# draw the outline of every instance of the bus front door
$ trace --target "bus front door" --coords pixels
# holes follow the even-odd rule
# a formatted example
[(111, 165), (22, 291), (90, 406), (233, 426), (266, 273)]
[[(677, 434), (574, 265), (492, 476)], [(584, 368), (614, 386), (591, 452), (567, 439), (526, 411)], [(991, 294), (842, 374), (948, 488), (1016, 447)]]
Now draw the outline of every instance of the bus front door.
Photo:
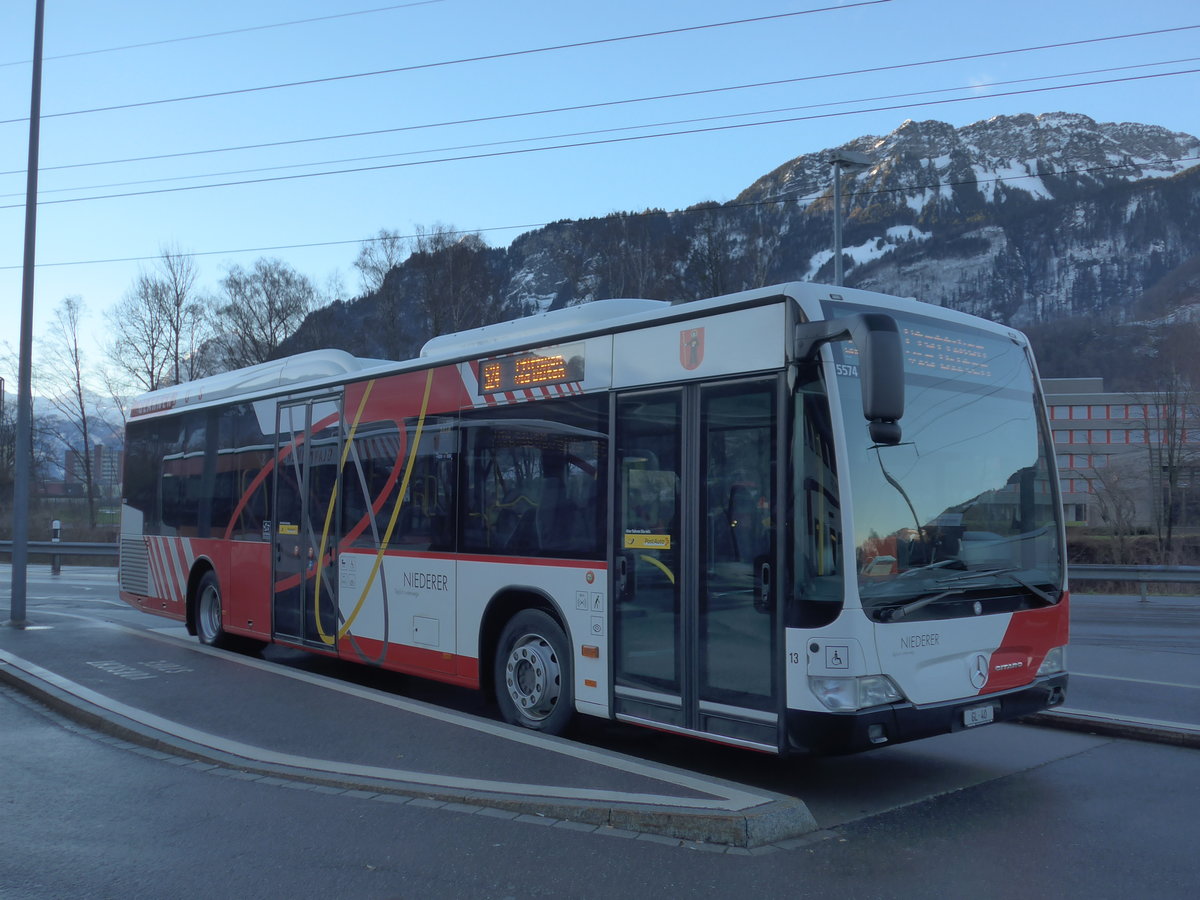
[(336, 554), (339, 536), (336, 485), (341, 452), (341, 397), (327, 396), (278, 405), (277, 436), (272, 534), (273, 550), (273, 574), (272, 629), (277, 639), (335, 651), (338, 622)]
[(775, 572), (780, 571), (777, 535), (780, 457), (778, 384), (773, 378), (623, 395), (617, 399), (616, 426), (614, 633), (614, 700), (617, 717), (682, 732), (711, 735), (729, 743), (774, 750), (780, 746), (780, 655)]

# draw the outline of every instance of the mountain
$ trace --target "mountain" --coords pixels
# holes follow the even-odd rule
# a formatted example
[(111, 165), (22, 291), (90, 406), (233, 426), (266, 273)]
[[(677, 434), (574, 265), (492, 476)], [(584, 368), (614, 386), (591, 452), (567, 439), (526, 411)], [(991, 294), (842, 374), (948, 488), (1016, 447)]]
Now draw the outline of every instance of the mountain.
[[(938, 121), (907, 121), (887, 136), (863, 136), (839, 148), (868, 154), (871, 167), (843, 177), (845, 283), (851, 286), (910, 296), (1030, 330), (1074, 316), (1118, 326), (1186, 318), (1200, 311), (1200, 139), (1151, 125), (1097, 122), (1081, 114), (1059, 113), (994, 117), (959, 129)], [(556, 223), (519, 236), (508, 249), (489, 248), (474, 236), (414, 255), (390, 272), (379, 292), (317, 312), (285, 348), (287, 352), (333, 344), (367, 356), (412, 357), (431, 334), (608, 297), (647, 297), (685, 301), (786, 280), (833, 280), (830, 149), (798, 156), (755, 181), (729, 203), (703, 203), (680, 211), (648, 210)]]

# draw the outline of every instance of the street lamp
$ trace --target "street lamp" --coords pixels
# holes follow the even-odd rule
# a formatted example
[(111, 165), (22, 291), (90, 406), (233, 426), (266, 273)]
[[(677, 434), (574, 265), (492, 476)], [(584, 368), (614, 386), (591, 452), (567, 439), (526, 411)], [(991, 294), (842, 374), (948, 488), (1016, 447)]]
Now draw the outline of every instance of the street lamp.
[(842, 230), (841, 174), (845, 170), (860, 170), (872, 166), (872, 160), (864, 153), (847, 150), (836, 150), (830, 154), (828, 161), (833, 170), (834, 192), (834, 252), (835, 270), (834, 283), (839, 286), (843, 285)]

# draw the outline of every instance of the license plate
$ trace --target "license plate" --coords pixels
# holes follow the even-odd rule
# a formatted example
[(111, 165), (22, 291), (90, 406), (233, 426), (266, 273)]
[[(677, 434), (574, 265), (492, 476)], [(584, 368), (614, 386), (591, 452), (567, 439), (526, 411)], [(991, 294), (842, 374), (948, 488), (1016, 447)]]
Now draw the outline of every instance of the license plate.
[(993, 722), (995, 710), (993, 705), (989, 704), (967, 708), (963, 710), (963, 721), (965, 727), (971, 727)]

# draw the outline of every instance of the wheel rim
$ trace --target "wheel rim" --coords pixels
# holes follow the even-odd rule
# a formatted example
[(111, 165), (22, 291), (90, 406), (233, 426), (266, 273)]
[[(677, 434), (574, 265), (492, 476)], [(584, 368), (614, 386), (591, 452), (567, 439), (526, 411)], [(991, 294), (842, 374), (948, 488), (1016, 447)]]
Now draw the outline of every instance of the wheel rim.
[(561, 691), (561, 671), (556, 653), (548, 641), (540, 635), (530, 634), (522, 637), (515, 642), (506, 662), (505, 675), (507, 690), (517, 710), (528, 719), (540, 722), (552, 713), (559, 699)]
[(211, 643), (221, 631), (221, 610), (219, 593), (215, 586), (209, 584), (201, 592), (197, 619), (202, 639), (207, 643)]

